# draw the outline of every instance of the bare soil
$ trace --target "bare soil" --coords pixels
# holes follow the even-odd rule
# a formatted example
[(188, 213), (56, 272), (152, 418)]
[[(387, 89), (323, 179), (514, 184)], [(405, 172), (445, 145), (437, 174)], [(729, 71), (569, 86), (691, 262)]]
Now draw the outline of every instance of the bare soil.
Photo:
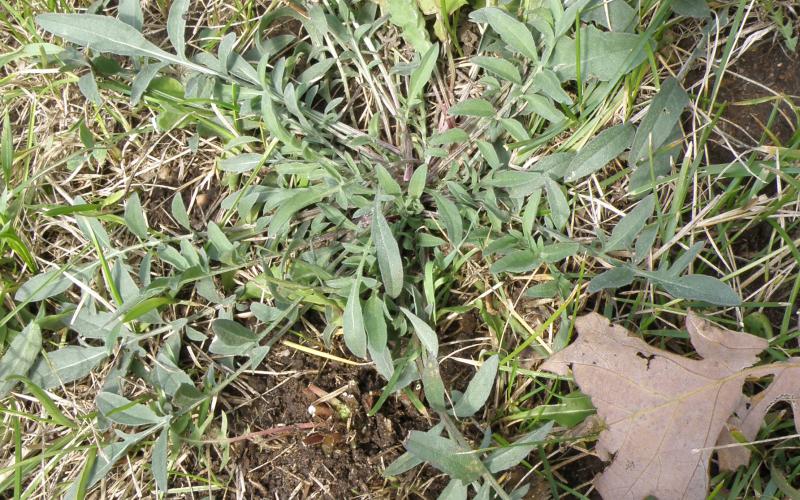
[[(796, 132), (797, 118), (794, 114), (789, 103), (800, 104), (800, 53), (790, 54), (781, 43), (764, 43), (750, 48), (729, 69), (723, 80), (718, 98), (718, 103), (727, 105), (717, 126), (738, 143), (733, 145), (738, 152), (762, 144), (776, 146), (786, 146)], [(734, 154), (728, 149), (718, 145), (710, 151), (712, 163), (724, 163), (734, 160)], [(777, 104), (779, 111), (770, 123), (770, 118)], [(757, 99), (765, 102), (754, 103)]]
[[(410, 430), (428, 430), (432, 423), (417, 411), (406, 397), (390, 397), (375, 417), (368, 417), (367, 413), (380, 396), (383, 382), (371, 368), (358, 368), (329, 363), (318, 358), (298, 352), (282, 352), (267, 360), (267, 366), (291, 375), (246, 377), (243, 381), (261, 395), (245, 402), (231, 414), (231, 435), (240, 436), (286, 427), (287, 431), (240, 440), (232, 445), (231, 460), (236, 474), (245, 478), (247, 494), (265, 498), (426, 498), (435, 497), (446, 484), (446, 479), (428, 466), (414, 468), (395, 481), (384, 479), (382, 470), (403, 452), (402, 442)], [(320, 394), (337, 392), (343, 389), (334, 402), (315, 404)], [(344, 419), (339, 413), (342, 404), (350, 415)], [(308, 410), (314, 404), (313, 416)]]

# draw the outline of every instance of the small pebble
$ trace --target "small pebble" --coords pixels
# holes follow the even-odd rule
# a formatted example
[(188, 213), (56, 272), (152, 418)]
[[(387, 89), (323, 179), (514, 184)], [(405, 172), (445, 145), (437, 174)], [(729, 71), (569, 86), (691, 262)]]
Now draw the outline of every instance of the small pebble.
[(209, 204), (210, 198), (207, 194), (203, 193), (196, 195), (196, 203), (198, 207), (203, 208), (207, 207)]

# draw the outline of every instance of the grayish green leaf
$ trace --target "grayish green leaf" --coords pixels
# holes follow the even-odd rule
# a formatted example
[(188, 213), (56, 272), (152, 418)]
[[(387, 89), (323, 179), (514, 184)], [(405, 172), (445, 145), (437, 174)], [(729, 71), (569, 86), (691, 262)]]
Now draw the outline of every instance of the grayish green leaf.
[(149, 408), (142, 404), (133, 402), (122, 396), (114, 393), (106, 392), (101, 392), (96, 399), (97, 408), (106, 418), (120, 424), (135, 426), (153, 424), (157, 424), (163, 421), (163, 418), (158, 416)]
[(653, 188), (653, 181), (658, 179), (670, 173), (682, 150), (682, 132), (680, 123), (677, 123), (663, 145), (656, 151), (654, 151), (652, 157), (648, 157), (636, 163), (631, 163), (633, 170), (629, 177), (629, 193), (636, 195), (646, 192)]
[(554, 279), (549, 281), (532, 286), (526, 290), (525, 295), (526, 297), (537, 298), (554, 298), (559, 292), (559, 280)]
[(535, 221), (538, 216), (538, 211), (541, 199), (541, 188), (537, 188), (530, 192), (522, 214), (522, 229), (524, 237), (528, 239), (531, 238)]
[(256, 346), (258, 336), (249, 329), (232, 320), (226, 319), (217, 319), (212, 322), (212, 330), (216, 333), (208, 350), (213, 353), (228, 356), (232, 356), (245, 355)]
[(437, 192), (432, 193), (438, 209), (439, 218), (446, 230), (451, 243), (455, 247), (459, 246), (463, 239), (463, 222), (457, 206), (449, 199)]
[(557, 108), (553, 104), (549, 99), (540, 95), (524, 94), (522, 96), (534, 113), (551, 122), (557, 123), (566, 119), (566, 116)]
[(490, 270), (494, 275), (502, 272), (515, 273), (522, 273), (529, 272), (539, 266), (542, 261), (538, 254), (531, 250), (517, 250), (502, 257), (491, 265)]
[[(173, 396), (172, 401), (178, 408), (187, 408), (207, 398), (205, 394), (194, 386), (194, 384), (181, 384)], [(246, 354), (251, 354), (254, 356), (263, 351), (266, 346), (261, 346), (249, 350)]]
[(563, 427), (572, 428), (578, 425), (590, 415), (594, 414), (596, 411), (589, 397), (579, 391), (575, 391), (558, 398), (560, 402), (555, 404), (539, 405), (528, 412), (528, 418), (539, 420), (550, 420)]
[(530, 91), (543, 94), (557, 102), (568, 106), (573, 104), (572, 98), (564, 90), (558, 77), (554, 72), (546, 68), (542, 68), (533, 78), (533, 85)]
[(580, 244), (573, 242), (558, 242), (543, 246), (539, 253), (539, 257), (546, 263), (553, 263), (558, 262), (576, 254), (580, 248)]
[[(422, 463), (423, 461), (417, 458), (409, 452), (405, 452), (400, 456), (385, 469), (383, 475), (387, 477), (397, 476), (405, 472)], [(434, 436), (439, 436), (444, 428), (444, 423), (441, 421), (423, 433)]]
[(581, 16), (584, 21), (593, 22), (612, 31), (630, 31), (634, 26), (634, 22), (636, 15), (636, 10), (631, 7), (626, 0), (603, 0), (605, 1), (596, 2), (588, 9), (582, 11)]
[(501, 118), (500, 122), (503, 127), (515, 141), (525, 141), (530, 139), (530, 136), (524, 126), (518, 120), (511, 118)]
[(626, 286), (632, 283), (635, 277), (634, 271), (627, 267), (615, 267), (604, 272), (596, 276), (589, 282), (588, 289), (589, 294), (605, 289), (614, 289)]
[(77, 315), (73, 315), (64, 322), (65, 325), (85, 338), (91, 338), (112, 341), (119, 335), (125, 336), (130, 333), (128, 329), (122, 323), (119, 317), (113, 313), (103, 311), (99, 312), (95, 312), (87, 308), (81, 308)]
[(427, 164), (423, 164), (418, 166), (412, 175), (407, 188), (409, 197), (413, 199), (419, 199), (423, 192), (427, 181)]
[(402, 194), (402, 189), (398, 183), (386, 169), (386, 168), (379, 164), (375, 164), (375, 169), (376, 177), (381, 189), (387, 194), (395, 196), (398, 196)]
[(671, 4), (672, 9), (679, 15), (684, 16), (698, 18), (703, 18), (709, 16), (711, 12), (706, 0), (673, 0)]
[(427, 462), (453, 478), (469, 483), (479, 478), (484, 468), (477, 455), (469, 450), (461, 447), (450, 439), (418, 431), (411, 431), (405, 445), (408, 451), (417, 458)]
[(209, 241), (220, 255), (229, 255), (234, 251), (234, 247), (227, 237), (217, 224), (212, 221), (208, 223), (207, 234)]
[(148, 225), (145, 217), (145, 213), (140, 201), (138, 194), (134, 192), (129, 198), (125, 206), (124, 218), (131, 232), (142, 240), (146, 240), (148, 236)]
[(641, 232), (654, 210), (655, 204), (655, 196), (652, 194), (642, 200), (627, 214), (617, 224), (612, 231), (610, 238), (605, 242), (604, 251), (609, 252), (622, 249), (629, 249), (634, 240)]
[(554, 423), (551, 420), (534, 431), (529, 433), (518, 439), (508, 446), (499, 449), (492, 452), (484, 463), (491, 473), (497, 473), (511, 468), (517, 465), (524, 459), (538, 446), (547, 438), (551, 431)]
[(9, 381), (6, 377), (15, 376), (26, 376), (42, 348), (42, 336), (39, 324), (35, 321), (30, 321), (26, 327), (12, 339), (0, 361), (0, 398), (4, 398), (19, 381), (13, 380)]
[(386, 477), (397, 476), (423, 463), (423, 461), (407, 451), (400, 456), (386, 468), (383, 474)]
[(468, 490), (466, 485), (457, 479), (452, 479), (436, 499), (439, 500), (467, 500), (468, 496)]
[(407, 309), (401, 307), (402, 312), (406, 315), (411, 322), (415, 333), (422, 344), (433, 357), (438, 356), (438, 338), (436, 332), (423, 320)]
[(474, 22), (487, 22), (492, 28), (510, 48), (526, 57), (531, 61), (538, 61), (538, 56), (535, 42), (531, 32), (526, 25), (502, 10), (494, 7), (487, 7), (474, 11), (470, 15), (470, 19)]
[(79, 380), (90, 374), (94, 369), (108, 357), (108, 349), (104, 347), (80, 346), (67, 346), (55, 351), (50, 352), (36, 360), (29, 371), (28, 376), (35, 384), (43, 389), (47, 390)]
[(261, 163), (263, 155), (255, 153), (242, 153), (219, 161), (218, 166), (219, 169), (226, 172), (237, 173), (242, 173), (249, 172), (256, 168)]
[(679, 121), (684, 108), (689, 104), (689, 96), (674, 77), (670, 77), (662, 83), (661, 89), (651, 103), (645, 116), (639, 125), (632, 143), (628, 162), (635, 164), (650, 157), (650, 151), (654, 152), (664, 144), (670, 137), (676, 125)]
[(232, 32), (229, 32), (223, 36), (218, 45), (218, 57), (220, 65), (220, 71), (223, 73), (227, 73), (232, 67), (233, 63), (233, 59), (232, 57), (237, 40), (236, 34)]
[[(492, 500), (492, 490), (491, 485), (488, 481), (484, 481), (480, 486), (472, 500)], [(519, 499), (511, 498), (514, 500), (521, 500)]]
[(148, 63), (143, 65), (133, 78), (131, 85), (131, 92), (130, 101), (133, 106), (137, 105), (152, 81), (157, 76), (158, 72), (166, 66), (166, 63)]
[(187, 0), (173, 0), (170, 6), (167, 23), (167, 32), (170, 42), (175, 49), (178, 56), (185, 59), (185, 41), (186, 19), (190, 2)]
[(319, 202), (323, 197), (322, 193), (318, 190), (313, 188), (294, 189), (294, 195), (287, 201), (281, 205), (271, 218), (268, 229), (268, 235), (273, 238), (283, 233), (287, 230), (290, 220), (297, 212), (312, 204)]
[(143, 24), (144, 18), (140, 0), (120, 0), (118, 4), (118, 19), (128, 25), (141, 32)]
[(570, 213), (568, 202), (559, 184), (547, 176), (545, 182), (545, 186), (548, 203), (550, 207), (550, 216), (556, 229), (562, 229), (567, 223)]
[(359, 296), (360, 280), (356, 279), (353, 284), (344, 310), (343, 321), (343, 335), (345, 343), (349, 350), (355, 355), (361, 358), (366, 358), (367, 352), (367, 335), (365, 328), (361, 304)]
[(231, 346), (247, 345), (253, 342), (257, 337), (252, 331), (235, 321), (227, 319), (217, 319), (212, 322), (212, 329), (218, 338), (225, 344)]
[(171, 213), (176, 222), (177, 222), (186, 229), (191, 230), (191, 224), (188, 213), (180, 193), (176, 193), (172, 198), (171, 207)]
[(391, 23), (399, 27), (401, 30), (403, 38), (420, 54), (425, 54), (429, 49), (431, 44), (426, 30), (424, 20), (418, 8), (416, 1), (410, 0), (387, 0), (383, 5), (387, 10), (389, 14)]
[(105, 249), (112, 249), (113, 247), (109, 236), (102, 223), (95, 217), (87, 217), (79, 215), (75, 217), (78, 226), (84, 234), (87, 239), (91, 241), (96, 238), (100, 246)]
[(41, 301), (64, 292), (72, 285), (72, 281), (65, 277), (60, 270), (52, 270), (35, 275), (24, 283), (20, 287), (16, 292), (14, 297), (17, 302), (34, 302)]
[(420, 374), (422, 379), (425, 397), (432, 409), (436, 411), (445, 411), (445, 393), (444, 384), (438, 369), (438, 363), (436, 357), (430, 354), (422, 355), (422, 369)]
[(659, 224), (656, 222), (647, 226), (642, 230), (635, 243), (635, 250), (634, 263), (638, 264), (644, 260), (652, 249), (658, 234)]
[(364, 323), (367, 335), (369, 347), (376, 352), (381, 352), (387, 348), (387, 328), (384, 313), (384, 305), (381, 299), (376, 295), (371, 295), (365, 304), (363, 313)]
[(741, 299), (730, 286), (714, 277), (702, 275), (689, 275), (676, 278), (659, 273), (647, 273), (646, 277), (658, 284), (671, 295), (677, 298), (700, 301), (721, 306), (737, 306), (741, 304)]
[(302, 72), (298, 79), (301, 84), (309, 85), (319, 80), (328, 74), (331, 68), (336, 64), (336, 60), (333, 58), (327, 58), (312, 65)]
[(175, 61), (176, 58), (145, 39), (136, 29), (112, 17), (92, 14), (59, 14), (47, 13), (36, 16), (36, 21), (42, 29), (80, 46), (89, 47), (95, 51), (134, 57), (150, 57), (164, 61)]
[[(591, 77), (603, 81), (613, 81), (645, 61), (646, 53), (643, 49), (644, 45), (644, 35), (601, 31), (592, 25), (581, 28), (581, 75), (584, 82)], [(552, 68), (562, 80), (576, 80), (576, 43), (574, 39), (569, 37), (562, 37), (557, 43), (552, 59), (554, 63)]]
[(64, 51), (64, 48), (51, 43), (30, 43), (23, 45), (18, 49), (0, 55), (0, 69), (14, 61), (21, 59), (33, 57), (57, 55)]
[(511, 62), (501, 58), (490, 57), (486, 56), (476, 56), (471, 59), (472, 63), (500, 77), (513, 83), (520, 84), (523, 82), (519, 71), (515, 65)]
[[(594, 0), (576, 0), (569, 5), (566, 9), (557, 16), (556, 24), (554, 28), (554, 35), (557, 40), (569, 31), (572, 26), (574, 25), (579, 13), (585, 8), (587, 4)], [(559, 4), (559, 9), (562, 7)]]
[(603, 130), (580, 150), (571, 161), (564, 178), (569, 182), (573, 182), (589, 175), (601, 169), (608, 163), (618, 156), (629, 147), (634, 135), (634, 128), (629, 122)]
[[(122, 440), (102, 447), (98, 452), (96, 461), (90, 472), (86, 487), (91, 487), (106, 476), (112, 468), (127, 452), (130, 447), (136, 444), (150, 434), (150, 428), (139, 433), (133, 434), (124, 434)], [(75, 481), (67, 494), (67, 500), (74, 498), (77, 482)]]
[(271, 135), (279, 140), (292, 151), (300, 151), (300, 146), (299, 141), (286, 129), (283, 123), (283, 118), (277, 114), (275, 107), (268, 92), (265, 91), (262, 95), (261, 100), (261, 112), (264, 123)]
[(568, 170), (571, 162), (576, 155), (576, 153), (571, 151), (559, 152), (542, 157), (531, 167), (531, 171), (546, 173), (554, 179), (559, 179), (564, 177)]
[(372, 238), (375, 244), (378, 262), (382, 280), (387, 294), (391, 297), (395, 298), (399, 296), (402, 291), (404, 275), (403, 274), (403, 266), (398, 245), (396, 240), (379, 206), (376, 205), (373, 215), (372, 226)]
[(448, 145), (456, 143), (461, 143), (469, 140), (469, 136), (462, 128), (451, 128), (443, 132), (433, 135), (427, 140), (428, 146)]
[[(163, 390), (168, 396), (175, 396), (180, 387), (186, 385), (193, 385), (192, 379), (182, 370), (177, 365), (173, 358), (165, 352), (166, 349), (162, 347), (157, 358), (157, 362), (154, 366), (153, 371), (155, 382), (159, 389)], [(206, 340), (204, 336), (202, 340)]]
[(166, 492), (168, 488), (168, 449), (169, 429), (165, 428), (161, 432), (154, 445), (152, 451), (151, 468), (157, 489), (161, 492)]
[(680, 255), (673, 263), (670, 267), (668, 272), (676, 277), (684, 272), (695, 259), (704, 246), (704, 242), (700, 241), (691, 246), (691, 247)]
[(494, 116), (495, 110), (490, 102), (481, 98), (471, 98), (458, 103), (449, 108), (448, 114), (455, 116), (465, 116), (488, 117)]
[(496, 376), (499, 364), (499, 359), (498, 355), (493, 355), (484, 362), (470, 382), (462, 397), (458, 400), (453, 409), (455, 416), (462, 418), (471, 416), (483, 406), (490, 395)]
[(99, 92), (94, 74), (90, 72), (81, 76), (78, 81), (79, 90), (86, 99), (98, 106), (102, 104), (102, 98)]
[(157, 253), (160, 259), (172, 265), (177, 269), (181, 271), (185, 271), (192, 266), (182, 254), (173, 247), (169, 245), (165, 245), (158, 248)]
[(410, 77), (407, 101), (410, 102), (423, 95), (423, 91), (425, 86), (429, 81), (433, 73), (439, 54), (439, 45), (435, 42), (427, 50), (422, 57), (419, 66), (415, 68)]
[(478, 140), (477, 144), (479, 151), (490, 167), (494, 168), (498, 168), (501, 166), (501, 162), (493, 145), (488, 142), (482, 140)]
[(386, 347), (380, 351), (377, 351), (371, 348), (368, 343), (368, 350), (370, 357), (375, 364), (376, 371), (387, 380), (391, 380), (394, 373), (394, 364), (390, 349)]
[(545, 186), (546, 180), (545, 175), (540, 172), (530, 171), (506, 170), (501, 170), (494, 173), (491, 179), (486, 183), (492, 186), (507, 189), (512, 198), (526, 197)]

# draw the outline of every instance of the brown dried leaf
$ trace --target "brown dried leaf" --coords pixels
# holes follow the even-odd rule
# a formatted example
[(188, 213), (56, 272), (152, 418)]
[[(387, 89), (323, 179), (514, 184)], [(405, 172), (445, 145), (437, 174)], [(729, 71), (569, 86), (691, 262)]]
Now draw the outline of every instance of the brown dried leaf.
[[(791, 358), (785, 362), (769, 365), (757, 370), (757, 373), (749, 375), (764, 376), (773, 375), (774, 379), (766, 389), (745, 401), (728, 422), (728, 429), (721, 434), (718, 445), (722, 446), (737, 443), (729, 431), (734, 430), (739, 432), (749, 441), (754, 441), (767, 413), (772, 406), (781, 401), (786, 401), (791, 405), (796, 429), (800, 433), (800, 358)], [(750, 455), (750, 450), (743, 446), (717, 449), (720, 469), (725, 470), (734, 470), (749, 463)]]
[(650, 495), (660, 499), (685, 498), (705, 498), (708, 487), (708, 466), (714, 446), (728, 418), (743, 400), (741, 389), (747, 374), (741, 370), (756, 363), (758, 354), (768, 345), (766, 340), (750, 335), (721, 329), (689, 313), (687, 324), (692, 343), (704, 359), (694, 360), (652, 347), (596, 313), (576, 319), (576, 326), (579, 336), (574, 343), (551, 357), (541, 368), (564, 375), (570, 366), (581, 390), (590, 396), (607, 428), (600, 434), (596, 449), (602, 458), (614, 460), (594, 482), (598, 490), (605, 499), (644, 498)]

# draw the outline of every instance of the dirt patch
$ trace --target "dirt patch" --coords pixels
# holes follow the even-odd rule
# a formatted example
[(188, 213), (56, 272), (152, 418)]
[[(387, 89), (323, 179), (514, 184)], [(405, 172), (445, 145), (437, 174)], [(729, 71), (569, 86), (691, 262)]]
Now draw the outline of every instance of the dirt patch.
[[(286, 366), (274, 371), (290, 375), (244, 377), (242, 381), (261, 395), (241, 403), (230, 415), (232, 436), (262, 433), (234, 443), (231, 451), (232, 477), (244, 477), (245, 496), (268, 498), (434, 498), (448, 482), (429, 466), (413, 468), (395, 483), (382, 477), (383, 469), (403, 452), (402, 442), (410, 430), (428, 430), (432, 424), (416, 410), (406, 396), (390, 397), (375, 417), (368, 417), (367, 413), (380, 395), (383, 382), (372, 369), (347, 367), (322, 361), (315, 357), (295, 353), (284, 357)], [(282, 364), (279, 353), (266, 362), (272, 370)], [(327, 394), (336, 394), (335, 399), (318, 403)], [(283, 429), (267, 435), (262, 434), (269, 429)], [(230, 402), (241, 396), (230, 394)]]
[[(590, 485), (594, 478), (604, 470), (606, 464), (599, 458), (595, 456), (586, 454), (563, 465), (553, 471), (556, 476), (562, 480), (566, 484), (576, 488), (582, 485)], [(593, 490), (589, 497), (592, 500), (601, 498), (597, 492)]]
[[(732, 139), (732, 146), (737, 152), (760, 145), (762, 137), (765, 145), (784, 146), (791, 141), (796, 129), (797, 118), (793, 112), (790, 103), (797, 105), (800, 101), (800, 54), (789, 54), (783, 45), (764, 43), (750, 48), (728, 69), (720, 89), (717, 102), (727, 106), (718, 123), (718, 128)], [(726, 163), (734, 160), (733, 152), (720, 143), (710, 146), (711, 162), (716, 163)], [(778, 112), (770, 122), (770, 118), (777, 106)]]

